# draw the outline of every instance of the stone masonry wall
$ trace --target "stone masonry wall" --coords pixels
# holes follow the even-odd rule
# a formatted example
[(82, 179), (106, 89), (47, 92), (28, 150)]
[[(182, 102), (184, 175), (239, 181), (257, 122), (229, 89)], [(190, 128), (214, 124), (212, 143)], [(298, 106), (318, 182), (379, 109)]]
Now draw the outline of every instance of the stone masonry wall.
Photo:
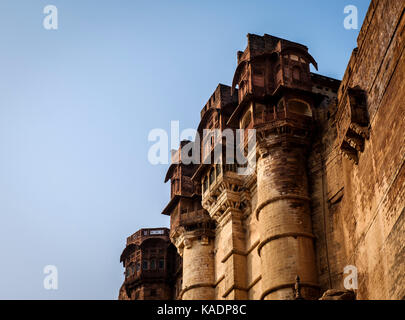
[[(358, 165), (340, 156), (336, 146), (324, 140), (313, 152), (311, 167), (312, 167), (313, 214), (314, 230), (317, 240), (318, 271), (321, 285), (324, 289), (329, 287), (342, 288), (344, 276), (343, 271), (345, 266), (352, 265), (358, 268), (358, 282), (357, 299), (400, 299), (405, 297), (405, 262), (404, 241), (405, 237), (404, 218), (405, 194), (405, 61), (404, 42), (405, 32), (404, 1), (390, 0), (374, 0), (371, 5), (358, 39), (358, 49), (354, 51), (339, 92), (341, 100), (346, 89), (358, 87), (367, 94), (367, 109), (370, 121), (370, 137), (365, 143), (364, 151), (360, 153)], [(329, 198), (340, 186), (344, 187), (341, 198)], [(324, 133), (330, 137), (335, 135), (333, 125)], [(316, 159), (315, 152), (320, 151), (324, 159)], [(322, 173), (322, 161), (326, 171)]]

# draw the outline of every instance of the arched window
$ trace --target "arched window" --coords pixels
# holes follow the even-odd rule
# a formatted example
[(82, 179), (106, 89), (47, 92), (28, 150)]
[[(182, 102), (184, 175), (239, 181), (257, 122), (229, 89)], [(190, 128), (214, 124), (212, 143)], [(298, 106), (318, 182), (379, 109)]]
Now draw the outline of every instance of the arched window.
[(164, 264), (164, 259), (159, 259), (158, 269), (159, 268), (160, 269), (164, 269), (165, 263)]
[(295, 66), (292, 71), (293, 80), (297, 81), (301, 81), (301, 69), (299, 67)]
[(284, 112), (285, 106), (284, 99), (282, 99), (278, 102), (276, 111), (277, 113), (281, 112)]
[(265, 105), (264, 105), (257, 103), (256, 102), (255, 109), (255, 116), (254, 118), (256, 122), (261, 122), (262, 119), (264, 122), (265, 113), (265, 109), (266, 109)]
[(152, 259), (154, 260), (151, 260), (150, 266), (152, 270), (155, 270), (156, 268), (156, 260)]
[(312, 116), (312, 112), (310, 107), (309, 104), (303, 101), (294, 99), (288, 101), (288, 111), (294, 113), (307, 116)]

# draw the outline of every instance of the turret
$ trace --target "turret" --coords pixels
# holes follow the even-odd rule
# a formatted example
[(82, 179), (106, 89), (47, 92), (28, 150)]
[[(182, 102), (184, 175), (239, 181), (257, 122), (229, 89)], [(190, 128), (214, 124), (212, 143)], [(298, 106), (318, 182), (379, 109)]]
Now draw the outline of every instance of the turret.
[(239, 104), (229, 122), (239, 122), (240, 129), (256, 129), (257, 144), (257, 206), (254, 213), (259, 223), (260, 241), (258, 248), (262, 270), (262, 299), (293, 299), (296, 279), (299, 274), (302, 297), (306, 299), (316, 298), (318, 294), (318, 286), (311, 219), (310, 200), (308, 192), (308, 181), (306, 168), (308, 148), (311, 142), (313, 105), (314, 104), (310, 70), (310, 62), (316, 67), (316, 63), (305, 46), (267, 35), (262, 36), (248, 35), (248, 46), (244, 52), (238, 54), (238, 65), (233, 82), (233, 87), (239, 86)]
[(165, 178), (165, 182), (171, 180), (171, 199), (162, 213), (170, 216), (170, 223), (171, 227), (170, 238), (176, 247), (183, 260), (182, 289), (177, 298), (185, 300), (192, 300), (196, 299), (209, 300), (215, 299), (214, 270), (214, 258), (213, 253), (214, 240), (214, 224), (206, 211), (201, 206), (201, 186), (191, 181), (191, 177), (194, 173), (196, 169), (196, 165), (192, 164), (184, 164), (182, 160), (182, 149), (192, 142), (188, 141), (182, 141), (179, 150), (173, 154), (173, 160)]
[[(237, 105), (237, 97), (231, 95), (231, 87), (219, 84), (214, 93), (217, 103), (215, 107), (203, 112), (198, 129), (199, 137), (206, 137), (201, 142), (201, 154), (202, 162), (193, 176), (193, 181), (201, 185), (202, 191), (202, 205), (209, 213), (212, 220), (216, 222), (215, 253), (216, 286), (217, 298), (222, 299), (248, 299), (247, 278), (245, 238), (245, 230), (243, 226), (245, 213), (243, 209), (243, 204), (247, 199), (243, 199), (244, 194), (243, 185), (243, 177), (237, 173), (237, 164), (227, 162), (227, 157), (232, 155), (227, 154), (226, 146), (230, 144), (233, 156), (235, 151), (235, 138), (227, 139), (226, 134), (222, 135), (226, 129), (234, 138), (237, 127), (227, 125), (229, 119)], [(217, 130), (220, 136), (213, 136), (212, 140), (204, 134), (204, 130)]]
[(169, 230), (165, 228), (156, 228), (152, 229), (142, 229), (127, 238), (127, 244), (122, 254), (120, 259), (125, 269), (125, 279), (120, 291), (120, 299), (127, 300), (162, 300), (174, 299), (178, 292), (179, 272), (181, 269), (181, 260), (169, 238)]

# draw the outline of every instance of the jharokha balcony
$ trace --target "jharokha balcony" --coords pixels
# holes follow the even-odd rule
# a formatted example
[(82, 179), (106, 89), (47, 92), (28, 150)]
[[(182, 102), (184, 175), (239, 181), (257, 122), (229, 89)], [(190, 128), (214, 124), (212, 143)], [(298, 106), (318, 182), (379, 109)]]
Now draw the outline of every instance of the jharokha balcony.
[(264, 103), (253, 102), (246, 106), (239, 106), (231, 117), (230, 122), (234, 122), (239, 118), (239, 127), (243, 130), (244, 136), (243, 135), (244, 147), (246, 147), (249, 139), (249, 130), (256, 129), (256, 141), (261, 132), (273, 133), (275, 134), (290, 133), (294, 136), (307, 136), (311, 130), (313, 125), (312, 110), (309, 102), (294, 98), (289, 99), (280, 99), (277, 104), (273, 103)]
[(177, 232), (179, 228), (183, 228), (188, 231), (196, 229), (203, 226), (210, 225), (212, 221), (207, 211), (203, 208), (193, 211), (185, 211), (181, 212), (181, 210), (177, 210), (171, 214), (171, 228), (173, 235)]
[(207, 213), (204, 209), (200, 209), (200, 210), (185, 212), (182, 213), (178, 211), (172, 214), (171, 219), (171, 229), (175, 229), (180, 226), (187, 227), (195, 224), (207, 222), (210, 219)]
[(265, 129), (279, 127), (285, 125), (299, 129), (307, 130), (311, 128), (313, 122), (312, 115), (312, 111), (310, 105), (306, 102), (296, 99), (290, 99), (286, 104), (284, 100), (280, 100), (277, 105), (268, 105), (257, 103), (253, 103), (246, 109), (240, 122), (240, 128), (247, 130), (250, 129), (254, 129), (259, 130), (265, 127)]
[(146, 280), (162, 281), (171, 278), (175, 270), (179, 264), (175, 261), (176, 257), (176, 249), (171, 243), (169, 237), (169, 229), (164, 228), (142, 229), (127, 238), (127, 244), (121, 256), (120, 260), (123, 264), (125, 268), (125, 283), (127, 290)]
[(170, 274), (165, 270), (141, 270), (141, 271), (133, 273), (125, 278), (125, 283), (129, 285), (133, 284), (139, 281), (146, 280), (150, 280), (155, 279), (153, 280), (159, 279), (163, 279), (171, 275), (171, 271)]
[(280, 122), (285, 122), (286, 125), (290, 125), (295, 128), (310, 129), (312, 122), (312, 118), (313, 117), (295, 113), (293, 112), (284, 111), (282, 112), (272, 112), (264, 113), (261, 117), (255, 118), (255, 121), (250, 126), (255, 129), (260, 129), (265, 126), (270, 127), (275, 127), (280, 126)]

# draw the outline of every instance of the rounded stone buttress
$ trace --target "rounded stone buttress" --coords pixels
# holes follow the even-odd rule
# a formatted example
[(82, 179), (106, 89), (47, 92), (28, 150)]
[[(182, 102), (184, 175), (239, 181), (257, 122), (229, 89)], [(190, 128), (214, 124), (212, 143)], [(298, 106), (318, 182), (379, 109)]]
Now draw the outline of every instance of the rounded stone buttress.
[(312, 229), (310, 206), (307, 181), (305, 144), (289, 143), (287, 139), (281, 139), (278, 143), (259, 147), (260, 156), (257, 166), (257, 176), (258, 206), (256, 212), (256, 216), (259, 222), (260, 234), (260, 243), (258, 247), (258, 251), (261, 258), (262, 270), (262, 299), (271, 300), (278, 300), (293, 299), (295, 281), (297, 274), (301, 278), (302, 296), (306, 299), (314, 299), (318, 297), (318, 285)]
[(215, 283), (214, 260), (214, 240), (207, 236), (203, 236), (193, 239), (184, 239), (183, 258), (183, 287), (180, 298), (183, 300), (215, 300)]

